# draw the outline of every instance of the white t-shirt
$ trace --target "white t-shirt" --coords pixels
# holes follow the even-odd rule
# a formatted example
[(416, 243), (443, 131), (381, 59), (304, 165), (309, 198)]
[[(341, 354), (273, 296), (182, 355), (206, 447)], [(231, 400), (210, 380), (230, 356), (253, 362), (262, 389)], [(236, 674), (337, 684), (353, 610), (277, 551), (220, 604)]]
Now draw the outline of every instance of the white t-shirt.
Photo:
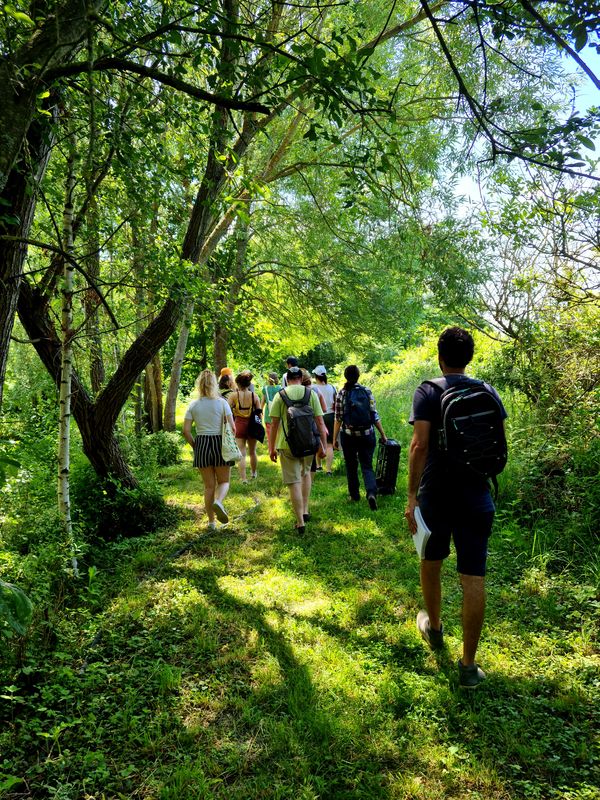
[(223, 416), (232, 417), (232, 412), (231, 408), (225, 399), (221, 397), (213, 399), (213, 398), (202, 397), (192, 402), (188, 407), (185, 414), (185, 420), (193, 420), (197, 435), (217, 435), (222, 433), (222, 428)]
[(326, 410), (325, 413), (332, 413), (334, 409), (334, 402), (336, 391), (332, 384), (322, 384), (316, 383), (312, 386), (318, 394), (322, 396), (326, 406)]

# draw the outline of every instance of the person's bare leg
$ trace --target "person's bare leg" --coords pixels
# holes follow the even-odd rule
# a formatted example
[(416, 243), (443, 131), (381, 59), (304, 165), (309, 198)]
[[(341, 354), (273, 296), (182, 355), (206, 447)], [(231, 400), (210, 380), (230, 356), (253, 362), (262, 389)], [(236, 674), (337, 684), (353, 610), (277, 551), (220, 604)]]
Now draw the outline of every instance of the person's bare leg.
[(301, 482), (302, 502), (303, 507), (302, 514), (309, 514), (309, 503), (310, 495), (312, 487), (312, 482), (313, 474), (308, 469), (303, 477)]
[(241, 458), (238, 463), (239, 476), (241, 481), (246, 482), (246, 439), (236, 438), (237, 443), (241, 453)]
[(463, 655), (461, 661), (464, 666), (472, 666), (475, 662), (475, 657), (483, 624), (485, 609), (485, 578), (481, 576), (473, 576), (460, 574), (463, 593), (462, 616), (463, 640)]
[(258, 462), (256, 448), (257, 450), (257, 440), (248, 440), (248, 445), (251, 473), (254, 477), (257, 473), (257, 466)]
[(217, 485), (215, 491), (215, 498), (222, 503), (226, 496), (229, 490), (230, 480), (230, 467), (215, 467), (216, 481)]
[(209, 522), (214, 522), (213, 504), (215, 496), (215, 484), (216, 486), (214, 467), (206, 467), (199, 469), (204, 487), (204, 493), (205, 511)]
[(429, 618), (429, 623), (431, 628), (438, 631), (441, 629), (441, 601), (442, 597), (441, 586), (441, 571), (443, 560), (421, 560), (420, 565), (420, 576), (422, 593), (425, 605)]
[(334, 456), (334, 449), (332, 444), (328, 443), (327, 447), (326, 456), (326, 472), (331, 474), (333, 460)]
[(304, 524), (303, 515), (304, 503), (302, 486), (303, 488), (303, 480), (292, 484), (288, 484), (291, 502), (298, 526), (303, 526)]

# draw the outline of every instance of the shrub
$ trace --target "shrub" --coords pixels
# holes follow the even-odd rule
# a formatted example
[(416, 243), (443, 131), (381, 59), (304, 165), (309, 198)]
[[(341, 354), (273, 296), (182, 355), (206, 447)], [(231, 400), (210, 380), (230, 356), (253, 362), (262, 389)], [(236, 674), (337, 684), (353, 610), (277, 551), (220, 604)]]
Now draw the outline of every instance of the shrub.
[(157, 529), (168, 523), (172, 518), (173, 512), (166, 504), (156, 480), (146, 475), (138, 476), (138, 485), (132, 489), (124, 487), (118, 480), (110, 479), (103, 480), (98, 477), (90, 465), (85, 464), (73, 471), (71, 485), (74, 520), (79, 528), (88, 535), (97, 536), (105, 540), (120, 537), (139, 536)]
[(128, 460), (134, 465), (146, 470), (156, 467), (168, 466), (181, 462), (182, 437), (176, 433), (164, 431), (125, 439), (121, 442), (122, 448)]

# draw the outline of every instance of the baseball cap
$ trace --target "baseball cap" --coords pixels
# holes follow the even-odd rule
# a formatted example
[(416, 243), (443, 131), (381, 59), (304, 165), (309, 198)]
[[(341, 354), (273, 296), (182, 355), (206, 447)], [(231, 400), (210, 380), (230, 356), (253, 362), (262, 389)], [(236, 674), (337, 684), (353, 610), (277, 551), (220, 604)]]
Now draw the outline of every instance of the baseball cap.
[(232, 369), (227, 367), (223, 367), (220, 372), (220, 373), (219, 377), (223, 377), (225, 375), (233, 376), (233, 371)]
[(326, 375), (327, 371), (324, 365), (318, 365), (312, 370), (313, 374), (319, 376)]

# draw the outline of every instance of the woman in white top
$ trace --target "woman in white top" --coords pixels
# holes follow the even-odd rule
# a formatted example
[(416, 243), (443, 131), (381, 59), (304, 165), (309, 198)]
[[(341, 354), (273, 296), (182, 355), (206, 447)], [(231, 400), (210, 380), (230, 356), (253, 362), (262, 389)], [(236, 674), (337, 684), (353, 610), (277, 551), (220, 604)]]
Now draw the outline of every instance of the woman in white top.
[[(215, 516), (223, 523), (228, 522), (229, 517), (222, 504), (229, 490), (231, 463), (225, 462), (222, 457), (222, 427), (224, 418), (235, 433), (232, 413), (229, 404), (219, 393), (216, 378), (212, 371), (206, 369), (197, 377), (196, 386), (199, 397), (187, 407), (184, 420), (183, 435), (194, 451), (194, 467), (198, 468), (203, 482), (205, 506), (209, 528), (215, 528)], [(196, 436), (192, 436), (192, 422), (195, 426)]]
[[(332, 466), (334, 455), (333, 439), (334, 419), (334, 412), (335, 400), (337, 392), (334, 386), (328, 383), (326, 368), (322, 365), (318, 365), (313, 371), (316, 381), (314, 388), (320, 396), (324, 404), (323, 408), (324, 412), (323, 420), (328, 431), (327, 440), (327, 447), (325, 461), (326, 475), (332, 477)], [(317, 456), (318, 471), (322, 469), (321, 459)]]

